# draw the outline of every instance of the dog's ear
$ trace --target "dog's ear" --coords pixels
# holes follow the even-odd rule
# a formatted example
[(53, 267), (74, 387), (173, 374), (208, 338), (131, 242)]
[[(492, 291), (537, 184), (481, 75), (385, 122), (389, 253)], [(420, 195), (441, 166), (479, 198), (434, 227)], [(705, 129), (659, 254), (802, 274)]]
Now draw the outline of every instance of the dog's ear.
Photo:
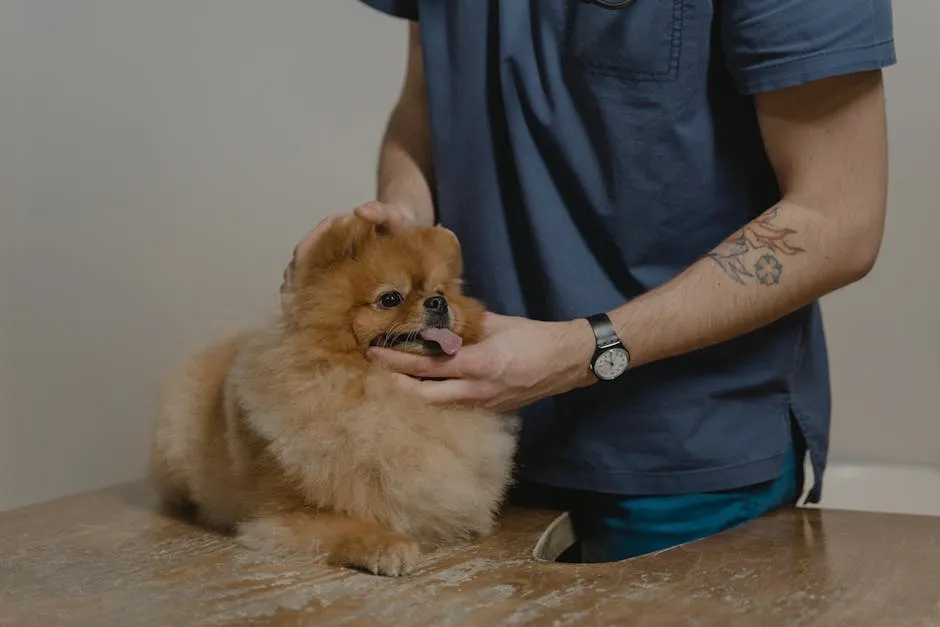
[(446, 228), (438, 225), (424, 230), (425, 239), (433, 248), (441, 253), (446, 261), (448, 269), (452, 276), (458, 277), (462, 274), (463, 268), (462, 250), (458, 238), (453, 232)]
[(377, 235), (374, 224), (355, 215), (350, 215), (336, 219), (315, 243), (298, 269), (300, 283), (304, 282), (305, 277), (324, 270), (342, 260), (354, 258), (360, 253), (364, 245)]

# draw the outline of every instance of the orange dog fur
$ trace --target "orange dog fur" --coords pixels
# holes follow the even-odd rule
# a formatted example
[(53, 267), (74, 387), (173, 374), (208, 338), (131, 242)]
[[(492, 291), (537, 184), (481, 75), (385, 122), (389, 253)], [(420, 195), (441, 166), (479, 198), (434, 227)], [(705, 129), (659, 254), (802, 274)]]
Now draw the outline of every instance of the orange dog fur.
[(247, 547), (281, 553), (308, 552), (327, 556), (328, 563), (362, 568), (381, 575), (405, 575), (418, 565), (422, 545), (445, 545), (489, 534), (511, 478), (516, 419), (468, 407), (434, 407), (395, 386), (392, 374), (364, 358), (369, 345), (383, 343), (407, 351), (427, 353), (433, 345), (420, 335), (478, 341), (485, 308), (461, 291), (462, 263), (459, 244), (451, 232), (440, 227), (419, 228), (400, 235), (377, 235), (372, 225), (353, 216), (333, 224), (297, 269), (297, 293), (278, 316), (267, 325), (202, 350), (174, 378), (152, 432), (150, 475), (164, 503), (174, 506), (194, 506), (201, 524), (234, 532)]

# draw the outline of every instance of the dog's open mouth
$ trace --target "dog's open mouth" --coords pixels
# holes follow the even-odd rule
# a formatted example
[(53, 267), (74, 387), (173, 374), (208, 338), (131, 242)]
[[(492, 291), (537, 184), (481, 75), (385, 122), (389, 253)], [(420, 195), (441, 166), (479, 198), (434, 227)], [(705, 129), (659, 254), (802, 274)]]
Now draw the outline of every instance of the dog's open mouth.
[(382, 334), (373, 339), (370, 345), (389, 348), (402, 349), (418, 349), (422, 352), (434, 355), (444, 354), (449, 355), (455, 355), (462, 345), (462, 338), (448, 328), (426, 327), (415, 331), (392, 334)]

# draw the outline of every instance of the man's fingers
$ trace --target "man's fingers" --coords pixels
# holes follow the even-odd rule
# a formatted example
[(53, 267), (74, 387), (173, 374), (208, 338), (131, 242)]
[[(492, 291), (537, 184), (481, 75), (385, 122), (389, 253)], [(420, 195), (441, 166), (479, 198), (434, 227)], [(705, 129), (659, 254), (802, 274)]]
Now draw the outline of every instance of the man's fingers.
[(512, 316), (501, 315), (491, 312), (486, 312), (483, 319), (483, 326), (484, 336), (488, 336), (512, 324), (519, 319)]
[(413, 226), (411, 219), (404, 214), (402, 210), (396, 207), (392, 207), (387, 210), (388, 216), (385, 225), (387, 231), (391, 234), (398, 234), (406, 231)]
[(368, 358), (382, 364), (394, 372), (419, 377), (449, 379), (476, 378), (480, 377), (482, 373), (478, 369), (479, 359), (474, 350), (475, 346), (462, 348), (455, 356), (441, 357), (434, 357), (418, 355), (390, 349), (375, 347), (368, 350)]
[(397, 386), (406, 391), (416, 394), (421, 395), (422, 391), (420, 386), (422, 382), (419, 380), (407, 375), (396, 373), (392, 373), (393, 378)]
[(376, 347), (369, 349), (368, 355), (370, 359), (382, 364), (394, 372), (409, 376), (436, 378), (453, 378), (459, 376), (459, 370), (455, 368), (451, 359), (430, 357), (411, 354), (396, 350)]
[(426, 402), (436, 405), (458, 404), (473, 405), (480, 404), (485, 400), (486, 384), (478, 381), (462, 379), (451, 379), (439, 381), (421, 381), (403, 374), (394, 374), (397, 383), (402, 389), (422, 397)]
[(364, 219), (371, 221), (381, 230), (391, 234), (395, 234), (403, 232), (407, 230), (412, 226), (410, 218), (406, 215), (402, 209), (396, 205), (384, 204), (377, 201), (371, 201), (354, 209), (355, 214)]
[(370, 201), (355, 208), (353, 213), (364, 219), (377, 223), (381, 222), (385, 220), (385, 213), (384, 206), (380, 203), (376, 201)]

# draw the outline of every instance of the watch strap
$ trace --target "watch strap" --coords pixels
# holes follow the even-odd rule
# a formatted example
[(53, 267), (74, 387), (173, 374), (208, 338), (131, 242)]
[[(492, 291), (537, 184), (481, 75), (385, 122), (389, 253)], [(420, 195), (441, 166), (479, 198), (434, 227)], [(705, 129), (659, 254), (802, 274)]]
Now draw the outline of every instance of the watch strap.
[(597, 348), (601, 350), (622, 344), (622, 343), (614, 327), (606, 313), (597, 313), (586, 318), (590, 325), (595, 336)]

